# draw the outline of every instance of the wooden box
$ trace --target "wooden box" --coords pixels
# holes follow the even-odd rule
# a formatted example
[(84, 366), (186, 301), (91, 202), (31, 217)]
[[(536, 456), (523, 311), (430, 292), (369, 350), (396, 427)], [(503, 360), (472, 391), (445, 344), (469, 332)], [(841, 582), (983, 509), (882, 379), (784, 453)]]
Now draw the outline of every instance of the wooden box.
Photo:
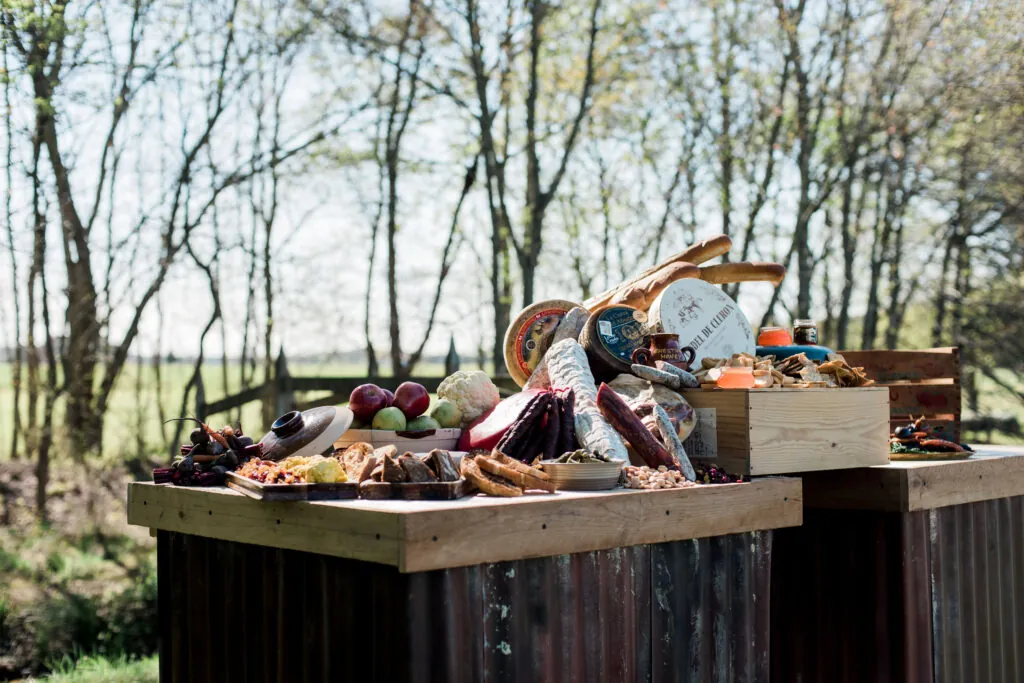
[(888, 387), (890, 394), (890, 419), (892, 428), (910, 421), (911, 417), (924, 417), (927, 424), (938, 437), (959, 443), (961, 439), (961, 390), (959, 349), (953, 347), (919, 350), (870, 350), (841, 352), (851, 366), (863, 367), (866, 375), (881, 385)]
[(696, 427), (684, 443), (691, 460), (720, 467), (734, 475), (767, 475), (883, 465), (889, 463), (889, 391), (884, 387), (858, 388), (705, 390), (686, 390), (683, 395), (696, 411)]

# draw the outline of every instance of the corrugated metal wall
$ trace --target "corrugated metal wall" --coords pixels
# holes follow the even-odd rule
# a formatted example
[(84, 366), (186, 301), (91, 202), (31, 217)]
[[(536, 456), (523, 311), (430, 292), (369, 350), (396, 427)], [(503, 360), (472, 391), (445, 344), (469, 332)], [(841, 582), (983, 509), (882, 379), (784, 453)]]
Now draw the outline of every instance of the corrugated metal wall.
[(761, 532), (404, 575), (380, 565), (161, 532), (158, 541), (162, 639), (161, 678), (165, 681), (533, 681), (689, 681), (705, 683), (760, 682), (769, 679), (769, 594), (772, 532)]
[(889, 683), (1021, 683), (1024, 679), (1024, 498), (1010, 498), (909, 513), (805, 509), (803, 527), (776, 531), (772, 572), (772, 680), (777, 683)]

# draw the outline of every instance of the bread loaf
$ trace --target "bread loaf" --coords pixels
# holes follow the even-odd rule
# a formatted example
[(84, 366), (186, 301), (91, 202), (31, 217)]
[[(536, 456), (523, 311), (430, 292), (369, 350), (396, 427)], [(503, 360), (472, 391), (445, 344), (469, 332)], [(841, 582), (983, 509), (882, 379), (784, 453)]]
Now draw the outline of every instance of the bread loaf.
[(700, 268), (693, 263), (685, 262), (675, 262), (667, 265), (633, 284), (620, 289), (611, 299), (611, 304), (623, 304), (643, 311), (647, 310), (661, 292), (671, 283), (684, 278), (696, 278), (700, 276)]
[(786, 269), (782, 264), (763, 262), (733, 262), (710, 266), (700, 267), (700, 279), (713, 284), (722, 284), (752, 281), (759, 281), (770, 282), (777, 287), (786, 276)]
[(636, 276), (604, 292), (588, 299), (583, 303), (584, 307), (592, 311), (607, 306), (620, 291), (632, 287), (642, 280), (646, 279), (658, 271), (674, 263), (686, 263), (697, 265), (728, 252), (732, 244), (731, 239), (725, 235), (719, 235), (692, 246), (645, 270)]

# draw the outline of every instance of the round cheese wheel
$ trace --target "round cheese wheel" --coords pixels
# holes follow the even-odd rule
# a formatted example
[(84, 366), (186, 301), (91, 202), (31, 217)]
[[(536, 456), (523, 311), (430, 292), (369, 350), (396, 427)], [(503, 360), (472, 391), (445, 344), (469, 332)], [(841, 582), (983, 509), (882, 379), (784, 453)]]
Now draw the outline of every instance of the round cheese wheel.
[(706, 357), (717, 358), (728, 358), (737, 353), (755, 354), (755, 340), (751, 326), (736, 302), (719, 288), (701, 280), (687, 279), (672, 283), (659, 295), (649, 310), (651, 324), (665, 332), (679, 335), (680, 347), (692, 347), (696, 353), (693, 366), (699, 369), (701, 359)]
[(504, 343), (504, 356), (508, 373), (520, 386), (524, 385), (549, 347), (556, 328), (569, 310), (580, 305), (566, 300), (547, 300), (530, 305), (516, 316), (506, 332)]
[(613, 304), (605, 307), (593, 313), (587, 322), (580, 337), (580, 343), (586, 352), (595, 378), (600, 381), (606, 381), (622, 373), (628, 373), (632, 364), (631, 355), (639, 347), (643, 346), (648, 330), (646, 314), (632, 307), (620, 304)]

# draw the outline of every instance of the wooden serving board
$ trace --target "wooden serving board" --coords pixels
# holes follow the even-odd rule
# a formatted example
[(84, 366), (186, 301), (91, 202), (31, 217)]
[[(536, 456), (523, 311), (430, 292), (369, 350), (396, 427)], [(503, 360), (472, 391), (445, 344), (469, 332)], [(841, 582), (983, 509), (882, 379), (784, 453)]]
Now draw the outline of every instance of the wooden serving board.
[(469, 495), (474, 489), (468, 480), (463, 478), (454, 482), (397, 483), (366, 481), (359, 485), (359, 493), (362, 498), (373, 500), (398, 499), (407, 500), (455, 500)]
[(963, 452), (938, 452), (916, 453), (890, 453), (890, 461), (920, 461), (943, 460), (966, 460), (975, 454), (971, 451), (965, 451)]
[(358, 495), (358, 484), (354, 482), (332, 483), (265, 484), (228, 471), (226, 478), (227, 487), (258, 500), (271, 502), (290, 501), (317, 501), (355, 499)]

